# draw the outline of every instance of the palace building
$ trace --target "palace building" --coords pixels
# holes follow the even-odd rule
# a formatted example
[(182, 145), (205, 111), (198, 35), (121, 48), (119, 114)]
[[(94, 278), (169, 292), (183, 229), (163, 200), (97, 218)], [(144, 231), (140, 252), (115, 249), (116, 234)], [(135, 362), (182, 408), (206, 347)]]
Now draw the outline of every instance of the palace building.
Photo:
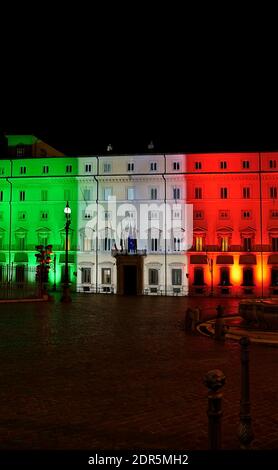
[(65, 224), (64, 207), (68, 201), (71, 209), (71, 220), (69, 240), (69, 272), (72, 289), (86, 293), (101, 293), (166, 295), (278, 296), (278, 209), (277, 205), (278, 183), (278, 153), (192, 154), (171, 154), (117, 155), (111, 154), (68, 157), (34, 136), (9, 135), (7, 153), (0, 156), (0, 286), (35, 283), (36, 245), (53, 245), (52, 261), (49, 276), (50, 287), (61, 288), (65, 270)]

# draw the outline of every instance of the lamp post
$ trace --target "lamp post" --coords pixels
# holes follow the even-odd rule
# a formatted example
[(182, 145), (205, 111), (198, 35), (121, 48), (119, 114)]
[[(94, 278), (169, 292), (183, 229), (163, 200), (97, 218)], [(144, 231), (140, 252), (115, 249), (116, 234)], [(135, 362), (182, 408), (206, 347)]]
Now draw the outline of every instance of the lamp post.
[(68, 257), (68, 250), (69, 229), (71, 221), (70, 217), (71, 211), (68, 201), (64, 210), (65, 215), (66, 219), (65, 230), (66, 235), (65, 246), (65, 277), (63, 285), (63, 293), (61, 299), (62, 302), (71, 302), (70, 290), (69, 281)]
[(207, 253), (206, 257), (209, 268), (210, 275), (211, 279), (210, 296), (213, 296), (213, 258), (210, 258)]

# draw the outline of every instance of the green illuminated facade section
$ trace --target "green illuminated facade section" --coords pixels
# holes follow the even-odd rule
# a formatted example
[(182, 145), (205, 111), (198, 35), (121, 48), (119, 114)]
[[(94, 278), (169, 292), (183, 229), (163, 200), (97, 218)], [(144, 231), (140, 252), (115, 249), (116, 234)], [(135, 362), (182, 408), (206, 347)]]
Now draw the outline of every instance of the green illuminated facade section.
[[(63, 277), (65, 262), (65, 218), (64, 209), (68, 200), (71, 210), (71, 220), (69, 244), (69, 274), (73, 289), (76, 282), (76, 266), (78, 202), (77, 178), (78, 166), (78, 159), (61, 156), (54, 158), (18, 157), (4, 160), (0, 158), (0, 283), (15, 282), (19, 277), (22, 282), (31, 283), (35, 282), (35, 268), (36, 264), (35, 248), (37, 244), (53, 245), (52, 263), (49, 275), (49, 287), (56, 285), (59, 290)], [(33, 136), (9, 136), (9, 146), (33, 146), (40, 141)], [(37, 150), (39, 155), (42, 149), (50, 155), (54, 150), (43, 143)], [(22, 279), (22, 268), (24, 268), (24, 279)]]

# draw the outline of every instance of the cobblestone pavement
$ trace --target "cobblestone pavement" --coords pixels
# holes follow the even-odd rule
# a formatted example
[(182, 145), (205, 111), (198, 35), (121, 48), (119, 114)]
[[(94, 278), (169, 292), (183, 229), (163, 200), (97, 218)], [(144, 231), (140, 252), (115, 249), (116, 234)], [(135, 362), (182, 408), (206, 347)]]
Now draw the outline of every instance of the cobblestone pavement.
[[(184, 332), (181, 326), (187, 305), (201, 305), (203, 319), (213, 316), (218, 299), (198, 299), (151, 297), (120, 297), (109, 295), (77, 295), (69, 306), (59, 302), (0, 305), (0, 449), (148, 449), (207, 449), (207, 391), (203, 383), (203, 376), (209, 369), (220, 368), (226, 374), (227, 380), (224, 391), (223, 447), (227, 449), (238, 448), (236, 433), (239, 413), (240, 375), (239, 344), (235, 342), (219, 344), (208, 338)], [(276, 405), (278, 400), (278, 349), (252, 345), (250, 366), (252, 414), (255, 434), (254, 448), (269, 449), (278, 447), (278, 414)], [(224, 299), (227, 304), (226, 313), (236, 313), (237, 301)]]

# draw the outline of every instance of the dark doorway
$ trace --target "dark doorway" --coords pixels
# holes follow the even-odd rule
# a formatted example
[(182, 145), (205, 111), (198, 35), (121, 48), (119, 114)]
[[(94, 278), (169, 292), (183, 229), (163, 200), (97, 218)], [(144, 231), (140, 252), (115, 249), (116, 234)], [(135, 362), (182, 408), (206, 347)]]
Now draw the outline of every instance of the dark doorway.
[(137, 295), (137, 266), (126, 266), (128, 265), (124, 266), (124, 294), (127, 295)]

